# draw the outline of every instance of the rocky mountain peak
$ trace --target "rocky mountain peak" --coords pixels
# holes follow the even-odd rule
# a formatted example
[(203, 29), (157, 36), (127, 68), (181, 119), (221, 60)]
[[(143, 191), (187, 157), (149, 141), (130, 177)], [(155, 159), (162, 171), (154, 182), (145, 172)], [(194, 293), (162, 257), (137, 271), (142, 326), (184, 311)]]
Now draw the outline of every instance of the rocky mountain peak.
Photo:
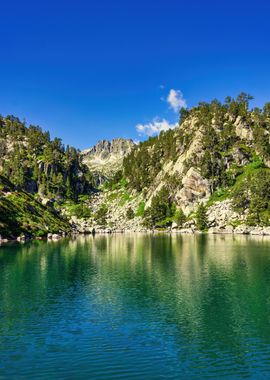
[(135, 144), (132, 139), (116, 138), (110, 141), (108, 140), (100, 140), (97, 144), (92, 147), (81, 152), (82, 157), (83, 161), (89, 168), (95, 174), (100, 174), (106, 177), (109, 177), (121, 168), (124, 156), (130, 152), (134, 148)]
[(116, 155), (121, 155), (123, 156), (131, 151), (135, 144), (132, 139), (116, 138), (110, 141), (108, 140), (102, 140), (98, 141), (98, 143), (92, 147), (81, 152), (83, 157), (90, 156), (103, 156), (104, 158), (111, 154)]

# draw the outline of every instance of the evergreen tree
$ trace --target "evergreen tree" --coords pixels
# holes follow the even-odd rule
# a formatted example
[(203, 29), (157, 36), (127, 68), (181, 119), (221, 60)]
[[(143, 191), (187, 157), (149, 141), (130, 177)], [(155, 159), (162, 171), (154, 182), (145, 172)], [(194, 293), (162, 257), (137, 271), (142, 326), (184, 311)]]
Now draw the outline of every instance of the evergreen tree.
[(66, 194), (67, 198), (71, 199), (73, 197), (73, 193), (71, 183), (69, 175), (66, 180)]
[(174, 220), (180, 228), (181, 227), (182, 227), (184, 223), (185, 223), (187, 218), (186, 217), (182, 209), (178, 209), (175, 214), (174, 216)]
[(206, 209), (205, 205), (201, 203), (198, 208), (196, 214), (196, 225), (198, 229), (202, 231), (206, 229), (207, 227), (207, 218)]
[(132, 219), (133, 219), (135, 215), (133, 209), (130, 207), (129, 207), (126, 214), (127, 219), (131, 220)]

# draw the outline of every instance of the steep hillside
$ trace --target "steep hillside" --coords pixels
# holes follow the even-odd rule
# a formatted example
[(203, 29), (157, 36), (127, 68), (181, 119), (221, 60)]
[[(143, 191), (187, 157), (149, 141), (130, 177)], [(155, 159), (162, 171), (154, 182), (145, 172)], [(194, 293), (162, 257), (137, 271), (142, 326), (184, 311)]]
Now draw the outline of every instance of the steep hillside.
[(258, 224), (269, 225), (270, 175), (269, 165), (270, 159), (269, 132), (270, 128), (270, 103), (266, 104), (263, 110), (256, 108), (250, 111), (248, 107), (249, 95), (241, 94), (237, 99), (227, 98), (224, 105), (215, 100), (209, 104), (205, 102), (190, 110), (182, 110), (179, 126), (176, 130), (171, 130), (140, 144), (124, 159), (123, 174), (127, 180), (130, 191), (143, 192), (146, 205), (146, 221), (153, 226), (165, 223), (167, 218), (173, 217), (176, 209), (180, 210), (187, 217), (198, 208), (201, 203), (206, 205), (219, 200), (230, 199), (232, 209), (246, 215), (245, 221), (253, 225)]
[(63, 232), (67, 233), (71, 231), (68, 221), (62, 217), (52, 208), (41, 204), (33, 195), (21, 190), (17, 190), (6, 178), (0, 176), (0, 235), (6, 238), (17, 237), (22, 234), (28, 236), (36, 236), (40, 237), (45, 236), (49, 233), (56, 233)]
[(72, 231), (65, 217), (61, 216), (63, 209), (63, 204), (68, 201), (78, 204), (80, 196), (90, 194), (93, 188), (93, 177), (86, 166), (82, 163), (79, 151), (69, 146), (65, 147), (58, 138), (51, 140), (48, 132), (43, 132), (40, 127), (31, 125), (28, 127), (16, 117), (12, 116), (0, 117), (0, 236), (5, 237), (15, 237), (21, 234), (32, 236), (43, 236), (49, 233)]
[(86, 166), (82, 164), (79, 151), (72, 147), (65, 147), (59, 138), (51, 140), (48, 132), (43, 132), (40, 127), (31, 125), (28, 127), (15, 116), (0, 117), (0, 173), (11, 181), (15, 185), (32, 194), (38, 193), (42, 197), (54, 197), (58, 199), (72, 199), (76, 200), (80, 194), (86, 194), (92, 189), (93, 179)]

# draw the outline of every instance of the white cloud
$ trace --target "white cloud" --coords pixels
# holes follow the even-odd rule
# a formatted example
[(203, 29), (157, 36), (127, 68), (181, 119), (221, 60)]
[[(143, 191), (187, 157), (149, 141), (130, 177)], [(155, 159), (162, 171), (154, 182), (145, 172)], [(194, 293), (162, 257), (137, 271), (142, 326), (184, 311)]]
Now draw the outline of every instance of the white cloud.
[(159, 134), (162, 131), (166, 131), (170, 129), (172, 129), (178, 126), (178, 123), (170, 123), (165, 119), (154, 118), (151, 122), (144, 124), (138, 124), (136, 125), (136, 129), (139, 135), (141, 136), (145, 135), (147, 136), (151, 136)]
[(167, 100), (168, 103), (173, 110), (173, 111), (177, 113), (182, 107), (185, 108), (187, 107), (186, 101), (183, 96), (182, 92), (179, 90), (177, 90), (171, 89), (168, 95)]

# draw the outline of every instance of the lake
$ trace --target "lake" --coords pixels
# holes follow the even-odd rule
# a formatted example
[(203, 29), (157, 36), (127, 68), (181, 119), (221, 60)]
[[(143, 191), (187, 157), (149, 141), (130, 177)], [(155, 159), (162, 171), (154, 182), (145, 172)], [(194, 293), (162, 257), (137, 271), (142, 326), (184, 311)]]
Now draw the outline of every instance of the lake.
[(262, 237), (208, 235), (159, 235), (127, 234), (123, 235), (97, 235), (53, 242), (38, 241), (22, 244), (8, 244), (0, 247), (0, 379), (169, 379), (270, 379), (270, 238)]

